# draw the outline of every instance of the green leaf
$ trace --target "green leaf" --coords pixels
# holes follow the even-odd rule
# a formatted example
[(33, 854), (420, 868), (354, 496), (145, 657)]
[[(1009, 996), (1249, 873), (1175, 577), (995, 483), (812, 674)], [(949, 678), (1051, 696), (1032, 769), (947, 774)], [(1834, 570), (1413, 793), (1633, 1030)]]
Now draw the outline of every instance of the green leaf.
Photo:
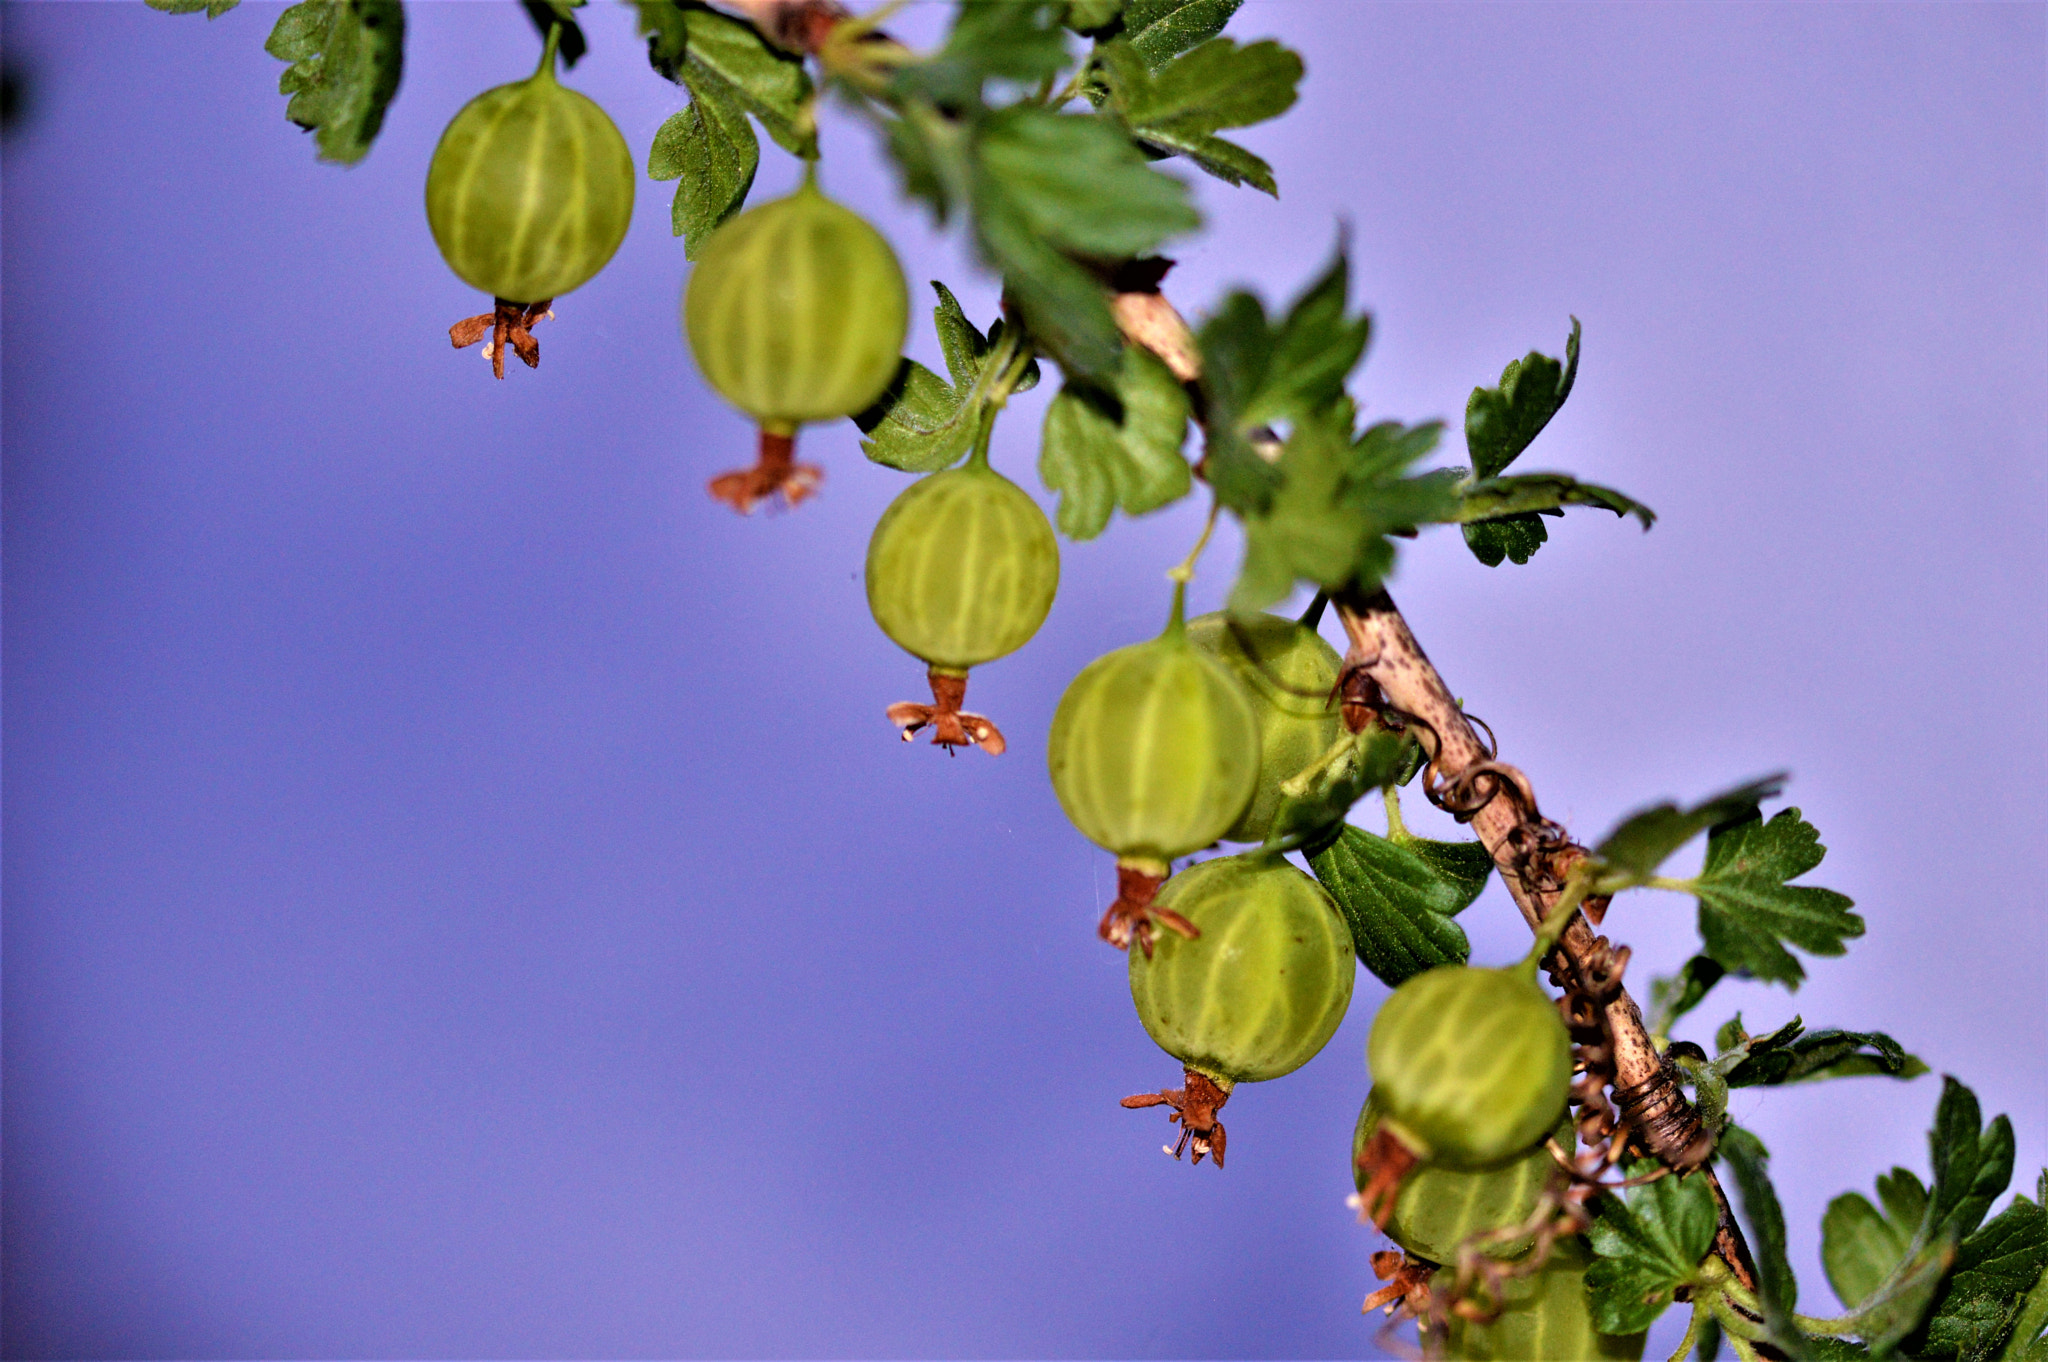
[(2014, 1139), (2009, 1119), (2001, 1114), (1987, 1126), (1981, 1126), (1981, 1110), (1972, 1090), (1947, 1075), (1929, 1138), (1934, 1183), (1929, 1197), (1928, 1220), (1930, 1230), (1952, 1230), (1959, 1238), (1969, 1235), (1981, 1222), (1990, 1205), (2010, 1182), (2014, 1155)]
[(1343, 734), (1318, 761), (1281, 784), (1282, 795), (1265, 846), (1277, 850), (1317, 846), (1338, 831), (1351, 807), (1370, 790), (1391, 784), (1405, 767), (1412, 738), (1375, 727), (1358, 734)]
[(1349, 925), (1359, 960), (1381, 981), (1392, 987), (1438, 964), (1464, 964), (1471, 954), (1466, 934), (1452, 919), (1477, 898), (1493, 869), (1493, 860), (1479, 842), (1434, 842), (1408, 836), (1384, 838), (1346, 823), (1335, 840), (1309, 857), (1311, 868), (1338, 905)]
[[(1671, 1304), (1675, 1290), (1692, 1282), (1712, 1247), (1718, 1224), (1717, 1206), (1705, 1176), (1667, 1177), (1632, 1190), (1625, 1201), (1612, 1193), (1600, 1198), (1588, 1238), (1597, 1259), (1585, 1275), (1594, 1324), (1603, 1333), (1628, 1335), (1645, 1329)], [(1659, 1165), (1644, 1159), (1630, 1169), (1631, 1176), (1653, 1172)]]
[(1468, 402), (1465, 423), (1467, 445), (1477, 479), (1492, 479), (1504, 471), (1526, 448), (1567, 400), (1577, 374), (1581, 328), (1574, 316), (1563, 363), (1535, 351), (1507, 365), (1496, 388), (1475, 388)]
[(1067, 7), (1052, 0), (961, 0), (945, 43), (927, 59), (898, 68), (891, 87), (899, 97), (918, 97), (946, 110), (967, 110), (982, 106), (985, 83), (994, 78), (1032, 86), (1057, 75), (1069, 61), (1063, 24)]
[(1228, 607), (1239, 614), (1259, 611), (1287, 596), (1298, 578), (1329, 592), (1374, 590), (1391, 570), (1395, 554), (1390, 535), (1435, 519), (1448, 503), (1449, 483), (1441, 478), (1408, 476), (1408, 469), (1434, 447), (1442, 427), (1436, 423), (1406, 428), (1383, 422), (1348, 441), (1349, 407), (1298, 421), (1276, 464), (1280, 484), (1264, 512), (1242, 514), (1246, 554)]
[(1243, 0), (1127, 0), (1124, 11), (1124, 36), (1150, 68), (1157, 69), (1174, 58), (1219, 34), (1240, 6)]
[(657, 131), (649, 153), (648, 174), (657, 181), (680, 180), (672, 202), (672, 233), (685, 238), (685, 257), (693, 260), (712, 231), (739, 212), (754, 180), (759, 160), (759, 143), (741, 105), (720, 85), (706, 81), (686, 108), (670, 116)]
[(698, 4), (678, 6), (666, 0), (637, 0), (640, 33), (649, 37), (649, 61), (661, 75), (686, 87), (695, 101), (713, 92), (752, 115), (777, 144), (799, 157), (815, 156), (815, 135), (805, 128), (804, 111), (814, 92), (801, 58), (771, 45), (753, 25)]
[(1785, 1226), (1781, 1207), (1768, 1175), (1768, 1151), (1754, 1134), (1732, 1123), (1724, 1126), (1717, 1144), (1717, 1156), (1728, 1164), (1750, 1232), (1750, 1244), (1756, 1267), (1756, 1289), (1773, 1342), (1794, 1359), (1803, 1354), (1800, 1334), (1790, 1319), (1797, 1303), (1797, 1285), (1787, 1254)]
[(1134, 137), (1159, 150), (1186, 154), (1201, 168), (1232, 183), (1250, 182), (1267, 193), (1277, 195), (1269, 165), (1248, 151), (1212, 135), (1220, 129), (1248, 126), (1277, 116), (1293, 105), (1303, 68), (1299, 56), (1274, 41), (1262, 41), (1241, 48), (1229, 38), (1215, 38), (1154, 69), (1127, 39), (1100, 44), (1096, 55), (1107, 77), (1108, 103)]
[(1933, 1358), (1988, 1359), (1995, 1357), (2020, 1320), (2031, 1289), (2048, 1269), (2048, 1212), (2026, 1198), (2016, 1198), (2000, 1214), (1964, 1238), (1956, 1250), (1953, 1269), (1937, 1297), (1918, 1352)]
[(1594, 851), (1602, 865), (1591, 892), (1609, 894), (1647, 882), (1665, 860), (1701, 832), (1754, 811), (1759, 802), (1777, 795), (1785, 778), (1781, 772), (1726, 791), (1686, 810), (1666, 801), (1627, 817)]
[(149, 7), (164, 13), (179, 14), (204, 12), (210, 20), (216, 18), (234, 8), (241, 0), (144, 0)]
[(1797, 1018), (1774, 1035), (1746, 1042), (1717, 1061), (1731, 1088), (1775, 1085), (1832, 1078), (1878, 1075), (1910, 1080), (1927, 1072), (1927, 1067), (1885, 1033), (1860, 1033), (1831, 1029), (1806, 1033)]
[[(931, 281), (939, 300), (934, 312), (935, 325), (952, 383), (906, 357), (884, 395), (871, 407), (853, 418), (865, 436), (863, 451), (873, 461), (902, 471), (924, 473), (951, 466), (967, 453), (977, 433), (983, 405), (977, 394), (979, 381), (1001, 334), (1002, 321), (998, 320), (987, 338), (968, 320), (952, 292), (939, 281)], [(1034, 361), (1013, 390), (1024, 391), (1037, 383), (1038, 372)]]
[(2024, 1300), (2013, 1331), (1999, 1357), (1999, 1362), (2048, 1362), (2048, 1312), (2048, 1269), (2044, 1269)]
[(1524, 564), (1548, 537), (1541, 517), (1561, 515), (1564, 505), (1584, 505), (1612, 511), (1619, 516), (1635, 515), (1647, 532), (1657, 517), (1648, 507), (1615, 490), (1578, 481), (1567, 474), (1537, 473), (1468, 480), (1460, 484), (1460, 505), (1455, 519), (1462, 521), (1465, 540), (1476, 557), (1487, 566), (1497, 566), (1505, 559)]
[(976, 142), (972, 196), (977, 237), (985, 260), (1000, 271), (1033, 339), (1060, 361), (1069, 376), (1113, 383), (1123, 348), (1100, 281), (1070, 257), (1108, 261), (1144, 256), (1170, 236), (1193, 230), (1200, 222), (1183, 183), (1153, 169), (1112, 123), (1094, 115), (1065, 115), (1025, 106), (988, 116)]
[(1161, 361), (1138, 345), (1126, 345), (1113, 395), (1080, 383), (1068, 383), (1047, 407), (1038, 469), (1045, 486), (1061, 494), (1056, 521), (1061, 532), (1078, 541), (1093, 538), (1104, 529), (1114, 508), (1136, 516), (1185, 497), (1192, 488), (1192, 469), (1182, 453), (1190, 413), (1186, 390)]
[(280, 77), (279, 90), (288, 97), (287, 119), (314, 134), (319, 159), (344, 164), (359, 162), (369, 151), (400, 82), (403, 62), (404, 16), (400, 0), (304, 0), (283, 11), (265, 44), (266, 53), (291, 65)]
[(1834, 956), (1846, 953), (1845, 941), (1863, 935), (1864, 925), (1847, 896), (1827, 889), (1785, 883), (1817, 867), (1826, 854), (1815, 829), (1801, 818), (1798, 808), (1783, 809), (1766, 823), (1752, 805), (1744, 814), (1721, 823), (1710, 835), (1704, 867), (1688, 886), (1698, 899), (1698, 926), (1707, 953), (1732, 971), (1797, 988), (1805, 973), (1785, 942), (1815, 955)]
[(1678, 1019), (1699, 1005), (1713, 987), (1727, 973), (1723, 967), (1706, 955), (1695, 955), (1684, 964), (1677, 975), (1657, 977), (1651, 983), (1651, 1031), (1655, 1036), (1668, 1037)]
[(1830, 1284), (1845, 1306), (1853, 1309), (1872, 1296), (1906, 1257), (1925, 1218), (1926, 1190), (1909, 1170), (1895, 1167), (1890, 1174), (1880, 1177), (1877, 1188), (1885, 1209), (1881, 1210), (1858, 1192), (1844, 1193), (1830, 1202), (1823, 1217), (1821, 1256)]
[(1461, 530), (1469, 549), (1481, 563), (1492, 568), (1505, 560), (1524, 565), (1549, 537), (1540, 512), (1462, 525)]

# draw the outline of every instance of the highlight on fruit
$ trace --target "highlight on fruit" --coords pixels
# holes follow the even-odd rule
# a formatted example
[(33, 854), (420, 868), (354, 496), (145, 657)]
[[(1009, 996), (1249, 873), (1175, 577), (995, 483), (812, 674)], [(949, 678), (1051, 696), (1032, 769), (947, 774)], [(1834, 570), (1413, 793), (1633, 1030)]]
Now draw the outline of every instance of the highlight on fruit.
[(463, 107), (445, 129), (430, 161), (425, 190), (427, 220), (442, 257), (462, 280), (494, 297), (494, 309), (451, 326), (451, 344), (462, 349), (490, 337), (485, 351), (500, 380), (508, 347), (531, 369), (539, 364), (539, 348), (530, 328), (551, 313), (550, 302), (593, 278), (615, 254), (630, 224), (636, 176), (633, 158), (616, 126), (597, 103), (557, 82), (555, 67), (562, 26), (551, 24), (539, 68), (527, 79), (487, 90)]
[(1255, 842), (1265, 841), (1282, 798), (1281, 785), (1324, 755), (1343, 732), (1343, 718), (1334, 696), (1342, 661), (1334, 649), (1307, 623), (1264, 613), (1245, 618), (1218, 611), (1189, 621), (1188, 634), (1194, 646), (1230, 668), (1252, 701), (1260, 729), (1260, 766), (1253, 798), (1223, 835), (1224, 841)]
[(711, 234), (689, 276), (681, 304), (683, 332), (699, 370), (715, 391), (758, 423), (758, 460), (752, 468), (722, 474), (710, 482), (710, 494), (744, 514), (771, 497), (793, 506), (816, 492), (823, 469), (795, 462), (795, 436), (802, 424), (852, 416), (871, 407), (897, 373), (909, 324), (909, 291), (890, 243), (860, 216), (823, 195), (816, 183), (815, 163), (807, 163), (802, 184), (792, 195), (744, 211)]

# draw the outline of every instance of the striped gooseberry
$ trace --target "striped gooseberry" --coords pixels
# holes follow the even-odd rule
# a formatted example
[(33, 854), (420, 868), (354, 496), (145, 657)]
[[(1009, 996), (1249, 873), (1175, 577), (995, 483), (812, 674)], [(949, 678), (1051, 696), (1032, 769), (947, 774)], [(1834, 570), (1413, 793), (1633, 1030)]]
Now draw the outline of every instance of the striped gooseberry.
[(797, 192), (749, 210), (716, 229), (703, 248), (682, 295), (682, 323), (691, 352), (707, 382), (760, 427), (759, 460), (753, 469), (722, 475), (710, 484), (711, 494), (742, 512), (775, 495), (792, 504), (809, 496), (823, 476), (820, 468), (794, 463), (794, 438), (800, 424), (844, 417), (863, 411), (880, 397), (900, 366), (909, 315), (908, 291), (898, 261), (887, 240), (861, 217), (826, 197), (815, 184), (815, 166), (808, 166)]
[(1121, 949), (1134, 938), (1147, 953), (1152, 950), (1154, 920), (1192, 938), (1197, 930), (1177, 913), (1153, 905), (1173, 859), (1210, 845), (1235, 822), (1255, 790), (1259, 766), (1259, 731), (1253, 705), (1230, 670), (1192, 645), (1184, 619), (1185, 582), (1176, 586), (1168, 626), (1158, 638), (1111, 652), (1093, 661), (1069, 684), (1055, 711), (1046, 750), (1052, 786), (1066, 815), (1081, 833), (1118, 857), (1119, 894), (1102, 919), (1098, 934)]
[(990, 466), (987, 455), (990, 419), (985, 416), (979, 439), (966, 465), (926, 476), (911, 485), (887, 507), (870, 538), (866, 564), (866, 587), (871, 613), (886, 635), (927, 665), (933, 704), (903, 702), (889, 706), (888, 716), (908, 741), (922, 727), (933, 727), (933, 741), (951, 751), (972, 741), (994, 755), (1006, 749), (1001, 732), (984, 716), (962, 711), (969, 669), (1012, 653), (1029, 641), (1045, 620), (1057, 589), (1060, 562), (1057, 541), (1047, 517), (1029, 495)]
[[(1439, 1264), (1455, 1262), (1459, 1245), (1476, 1236), (1486, 1236), (1528, 1222), (1540, 1195), (1558, 1166), (1543, 1143), (1496, 1164), (1466, 1170), (1419, 1163), (1402, 1181), (1388, 1216), (1380, 1228), (1407, 1253)], [(1355, 1182), (1362, 1195), (1370, 1180), (1366, 1152), (1379, 1128), (1381, 1112), (1370, 1094), (1355, 1125), (1352, 1155)], [(1534, 1232), (1483, 1244), (1484, 1251), (1496, 1258), (1518, 1258), (1533, 1246)], [(1569, 1151), (1574, 1139), (1568, 1118), (1552, 1129), (1551, 1136)]]
[[(1501, 1284), (1500, 1311), (1490, 1318), (1470, 1319), (1454, 1311), (1449, 1316), (1443, 1355), (1454, 1362), (1520, 1362), (1525, 1359), (1570, 1359), (1588, 1361), (1636, 1362), (1643, 1354), (1647, 1333), (1619, 1336), (1602, 1334), (1595, 1327), (1584, 1281), (1592, 1257), (1582, 1238), (1575, 1236), (1556, 1241), (1539, 1268), (1525, 1275), (1508, 1275)], [(1447, 1265), (1434, 1279), (1439, 1290), (1448, 1291), (1454, 1286), (1455, 1269)]]
[(635, 166), (625, 141), (603, 109), (584, 95), (559, 85), (554, 71), (560, 26), (552, 26), (538, 70), (528, 79), (490, 89), (464, 105), (444, 131), (430, 162), (424, 195), (429, 226), (443, 258), (461, 279), (495, 297), (494, 311), (455, 324), (449, 336), (458, 349), (492, 336), (489, 353), (496, 375), (502, 379), (507, 345), (531, 368), (538, 364), (538, 347), (529, 330), (553, 299), (587, 282), (612, 258), (628, 230), (634, 197)]
[(1280, 784), (1303, 770), (1328, 750), (1343, 732), (1342, 715), (1332, 699), (1342, 661), (1334, 649), (1306, 624), (1266, 613), (1243, 619), (1218, 612), (1198, 617), (1188, 623), (1189, 637), (1196, 647), (1232, 668), (1252, 700), (1261, 730), (1261, 762), (1254, 797), (1223, 837), (1232, 841), (1256, 842), (1265, 840), (1281, 799)]
[(1236, 1083), (1270, 1080), (1295, 1071), (1323, 1048), (1346, 1015), (1357, 967), (1350, 931), (1326, 889), (1277, 855), (1255, 852), (1205, 861), (1171, 878), (1158, 893), (1157, 905), (1189, 922), (1199, 934), (1189, 940), (1167, 933), (1152, 954), (1130, 952), (1129, 977), (1134, 1005), (1149, 1036), (1184, 1066), (1185, 1087), (1123, 1099), (1124, 1107), (1172, 1106), (1171, 1119), (1183, 1126), (1176, 1157), (1192, 1142), (1196, 1163), (1208, 1152), (1223, 1166), (1225, 1141), (1218, 1113)]
[(1383, 1118), (1359, 1155), (1362, 1211), (1384, 1228), (1403, 1180), (1419, 1162), (1449, 1168), (1483, 1168), (1525, 1153), (1544, 1139), (1563, 1114), (1571, 1075), (1570, 1040), (1554, 1002), (1533, 981), (1533, 959), (1509, 970), (1444, 964), (1405, 981), (1382, 1004), (1367, 1038), (1367, 1060)]

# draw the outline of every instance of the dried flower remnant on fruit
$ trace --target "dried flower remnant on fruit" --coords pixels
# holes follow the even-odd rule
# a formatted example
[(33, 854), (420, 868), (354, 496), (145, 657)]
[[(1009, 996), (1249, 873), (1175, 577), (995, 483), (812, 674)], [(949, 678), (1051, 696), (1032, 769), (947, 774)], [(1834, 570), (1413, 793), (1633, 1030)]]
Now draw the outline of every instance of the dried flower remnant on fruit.
[(553, 318), (550, 298), (531, 304), (522, 304), (496, 299), (494, 311), (464, 319), (449, 329), (452, 348), (462, 349), (484, 341), (484, 356), (491, 362), (495, 378), (502, 380), (505, 375), (504, 355), (508, 347), (530, 368), (538, 368), (539, 348), (530, 328), (540, 320)]
[(941, 672), (935, 668), (927, 674), (934, 699), (931, 706), (908, 701), (891, 704), (886, 711), (888, 719), (900, 729), (903, 742), (911, 742), (919, 731), (927, 727), (933, 730), (932, 742), (951, 751), (969, 745), (977, 745), (991, 755), (1001, 755), (1006, 749), (1006, 741), (995, 725), (984, 716), (962, 710), (960, 706), (965, 697), (967, 680), (965, 676)]
[(824, 470), (818, 465), (796, 462), (794, 458), (795, 441), (794, 432), (785, 433), (763, 426), (759, 433), (757, 464), (747, 469), (728, 472), (710, 480), (707, 486), (710, 495), (742, 514), (750, 514), (761, 502), (777, 502), (790, 509), (815, 494), (824, 477)]
[(1156, 904), (1156, 896), (1169, 877), (1144, 867), (1118, 862), (1118, 896), (1106, 910), (1098, 926), (1099, 938), (1120, 949), (1127, 949), (1135, 941), (1148, 959), (1154, 954), (1154, 924), (1162, 925), (1188, 940), (1196, 939), (1201, 933), (1184, 916)]
[(1120, 1105), (1128, 1109), (1141, 1109), (1164, 1105), (1172, 1107), (1168, 1121), (1182, 1126), (1179, 1139), (1165, 1150), (1178, 1160), (1191, 1149), (1193, 1164), (1199, 1164), (1206, 1155), (1213, 1155), (1216, 1166), (1221, 1170), (1225, 1163), (1226, 1132), (1217, 1114), (1228, 1100), (1231, 1088), (1192, 1068), (1187, 1068), (1183, 1088), (1130, 1096), (1122, 1099)]

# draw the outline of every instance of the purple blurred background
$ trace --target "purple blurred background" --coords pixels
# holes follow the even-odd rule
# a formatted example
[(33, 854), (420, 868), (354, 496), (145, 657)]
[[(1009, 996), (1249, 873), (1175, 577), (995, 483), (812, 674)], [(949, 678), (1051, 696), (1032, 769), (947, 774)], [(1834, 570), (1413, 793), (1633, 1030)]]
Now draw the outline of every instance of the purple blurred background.
[[(1093, 654), (1153, 633), (1200, 512), (1193, 501), (1067, 552), (1060, 603), (1032, 647), (975, 675), (974, 697), (1012, 739), (1001, 761), (897, 744), (881, 713), (922, 679), (867, 618), (859, 575), (868, 527), (904, 479), (862, 462), (850, 424), (805, 433), (832, 477), (795, 515), (737, 519), (702, 484), (747, 457), (748, 429), (699, 383), (679, 343), (668, 186), (643, 182), (633, 231), (615, 262), (540, 329), (545, 365), (498, 384), (444, 329), (482, 304), (440, 264), (419, 209), (425, 158), (464, 99), (531, 69), (537, 40), (511, 5), (414, 4), (405, 85), (366, 164), (328, 168), (283, 117), (262, 3), (209, 23), (113, 4), (8, 4), (4, 44), (34, 77), (30, 117), (5, 144), (5, 1347), (9, 1356), (1349, 1356), (1376, 1348), (1358, 1309), (1376, 1240), (1342, 1205), (1374, 980), (1322, 1057), (1233, 1101), (1228, 1172), (1163, 1158), (1164, 1120), (1114, 1103), (1177, 1077), (1132, 1018), (1120, 958), (1093, 938), (1111, 864), (1064, 823), (1043, 775), (1043, 731), (1062, 684)], [(1887, 1029), (2018, 1123), (2023, 1185), (2048, 1155), (2044, 1068), (2043, 544), (2048, 541), (2048, 27), (2042, 6), (1401, 6), (1253, 2), (1231, 30), (1304, 48), (1311, 70), (1297, 110), (1244, 139), (1276, 164), (1283, 201), (1201, 183), (1211, 231), (1184, 249), (1169, 291), (1194, 314), (1239, 280), (1284, 297), (1308, 278), (1346, 217), (1378, 337), (1355, 391), (1378, 415), (1457, 418), (1470, 387), (1584, 319), (1585, 363), (1572, 402), (1524, 460), (1623, 487), (1663, 514), (1654, 533), (1576, 512), (1529, 567), (1481, 568), (1447, 532), (1407, 550), (1394, 589), (1440, 668), (1581, 837), (1656, 797), (1692, 798), (1781, 765), (1831, 851), (1816, 880), (1854, 895), (1871, 931), (1798, 993), (1727, 986), (1682, 1030), (1703, 1037), (1725, 1016)], [(1933, 1077), (1738, 1095), (1735, 1114), (1773, 1144), (1807, 1302), (1825, 1307), (1816, 1228), (1824, 1201), (1898, 1161), (1924, 1171)], [(828, 122), (825, 186), (886, 226), (914, 279), (945, 278), (985, 322), (994, 290), (896, 196), (864, 128)], [(594, 5), (576, 85), (606, 104), (640, 159), (682, 92), (649, 75), (626, 7)], [(1639, 894), (1609, 916), (1640, 990), (1690, 950), (1691, 901)], [(1497, 887), (1464, 917), (1482, 961), (1519, 956), (1527, 937)], [(1043, 389), (1003, 422), (997, 464), (1028, 478)], [(1237, 547), (1226, 539), (1206, 561), (1196, 603), (1221, 600)], [(794, 163), (768, 148), (757, 198), (793, 183)], [(916, 5), (899, 31), (930, 36), (944, 11)]]

